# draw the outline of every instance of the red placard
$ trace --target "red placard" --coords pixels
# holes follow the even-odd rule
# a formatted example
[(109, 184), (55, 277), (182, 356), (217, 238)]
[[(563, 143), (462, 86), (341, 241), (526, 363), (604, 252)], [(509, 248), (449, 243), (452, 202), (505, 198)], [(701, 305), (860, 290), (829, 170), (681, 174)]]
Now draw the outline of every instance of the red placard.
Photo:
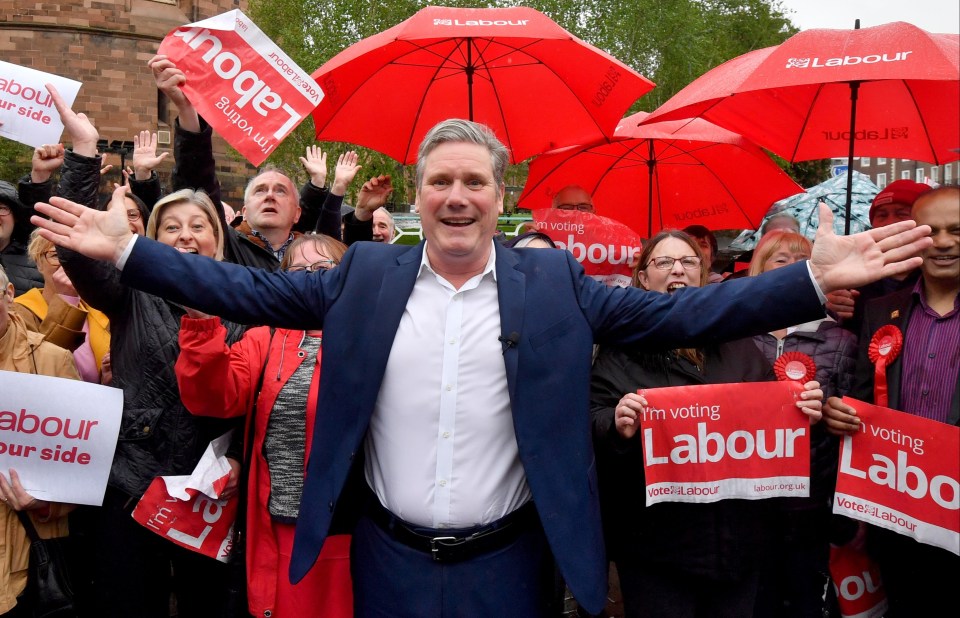
[(803, 386), (793, 381), (685, 386), (642, 390), (649, 407), (641, 416), (641, 438), (643, 446), (647, 505), (663, 502), (713, 502), (728, 498), (757, 499), (784, 496), (805, 497), (809, 495), (810, 434), (809, 420), (795, 405)]
[(233, 534), (233, 523), (237, 513), (238, 500), (236, 496), (228, 500), (213, 499), (192, 489), (185, 490), (191, 494), (191, 499), (186, 501), (169, 496), (163, 479), (159, 477), (154, 479), (132, 513), (133, 517), (137, 522), (168, 540), (188, 549), (224, 562), (229, 559)]
[(865, 552), (848, 544), (840, 547), (830, 546), (829, 570), (842, 618), (880, 618), (887, 612), (888, 604), (879, 569)]
[(910, 414), (844, 397), (843, 401), (856, 409), (862, 428), (853, 436), (845, 436), (842, 441), (833, 512), (902, 534), (960, 555), (960, 457), (960, 428)]
[(533, 219), (538, 231), (547, 235), (561, 248), (569, 251), (584, 268), (586, 274), (611, 286), (631, 287), (632, 268), (642, 250), (641, 238), (628, 227), (612, 219), (585, 212), (555, 209), (539, 209), (533, 211)]
[(158, 53), (166, 55), (187, 75), (187, 82), (182, 88), (198, 111), (215, 130), (254, 165), (259, 165), (296, 126), (315, 109), (323, 97), (323, 93), (310, 74), (299, 67), (248, 18), (240, 10), (233, 10), (215, 17), (181, 27), (171, 32), (161, 44)]

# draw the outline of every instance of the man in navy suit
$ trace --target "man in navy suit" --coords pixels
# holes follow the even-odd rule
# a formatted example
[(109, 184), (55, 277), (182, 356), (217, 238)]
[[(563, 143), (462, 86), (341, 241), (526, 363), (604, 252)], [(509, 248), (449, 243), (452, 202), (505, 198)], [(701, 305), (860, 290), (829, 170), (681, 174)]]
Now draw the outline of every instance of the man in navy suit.
[(507, 151), (486, 127), (458, 119), (441, 122), (428, 133), (418, 153), (416, 202), (426, 241), (415, 247), (367, 243), (352, 245), (338, 268), (321, 273), (268, 273), (196, 258), (147, 240), (131, 241), (120, 207), (99, 213), (57, 198), (37, 209), (55, 220), (34, 219), (53, 242), (119, 265), (128, 284), (210, 313), (245, 323), (265, 323), (292, 328), (323, 328), (324, 359), (315, 429), (290, 574), (296, 582), (311, 568), (328, 533), (351, 470), (362, 464), (367, 502), (354, 530), (352, 555), (357, 616), (542, 616), (551, 592), (554, 557), (573, 594), (588, 611), (600, 612), (608, 589), (588, 416), (588, 385), (593, 341), (668, 348), (685, 347), (758, 333), (822, 316), (822, 290), (853, 286), (915, 266), (919, 259), (906, 259), (930, 243), (913, 223), (848, 237), (834, 237), (828, 209), (821, 211), (823, 230), (811, 261), (755, 278), (668, 295), (605, 286), (590, 279), (567, 252), (504, 249), (491, 240), (502, 208)]

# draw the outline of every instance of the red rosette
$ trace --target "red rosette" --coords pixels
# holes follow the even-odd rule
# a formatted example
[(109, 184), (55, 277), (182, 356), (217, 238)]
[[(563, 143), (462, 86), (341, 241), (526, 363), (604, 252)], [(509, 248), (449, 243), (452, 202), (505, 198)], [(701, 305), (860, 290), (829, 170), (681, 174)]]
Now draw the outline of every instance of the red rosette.
[(774, 371), (778, 380), (783, 381), (795, 381), (803, 384), (815, 378), (816, 370), (816, 366), (813, 360), (809, 355), (798, 352), (787, 352), (780, 356), (774, 363)]
[(868, 358), (875, 365), (874, 386), (874, 404), (881, 406), (888, 407), (888, 388), (886, 376), (886, 369), (900, 354), (903, 344), (903, 334), (895, 325), (885, 325), (876, 331), (872, 337), (868, 347)]

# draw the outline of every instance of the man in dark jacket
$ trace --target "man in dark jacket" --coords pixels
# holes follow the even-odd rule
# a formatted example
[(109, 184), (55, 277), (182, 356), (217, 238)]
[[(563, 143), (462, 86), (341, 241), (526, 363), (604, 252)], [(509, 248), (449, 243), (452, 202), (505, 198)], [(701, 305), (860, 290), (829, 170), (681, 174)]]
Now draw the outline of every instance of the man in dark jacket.
[[(863, 401), (874, 402), (874, 366), (868, 355), (869, 343), (879, 328), (893, 326), (903, 334), (902, 352), (886, 367), (889, 407), (944, 423), (960, 426), (960, 236), (960, 188), (953, 186), (931, 190), (916, 199), (912, 212), (917, 225), (930, 225), (934, 245), (922, 253), (921, 277), (916, 284), (868, 303), (864, 317), (854, 386), (850, 396)], [(954, 601), (953, 590), (960, 567), (960, 558), (950, 552), (870, 525), (867, 531), (867, 548), (878, 562), (890, 602), (890, 617), (938, 615)], [(824, 418), (829, 430), (841, 436), (858, 431), (860, 422), (854, 410), (839, 399), (830, 397), (824, 408)]]
[(27, 241), (31, 228), (29, 221), (30, 214), (17, 197), (16, 189), (10, 182), (0, 181), (0, 264), (6, 271), (10, 281), (14, 286), (16, 295), (22, 294), (33, 288), (43, 287), (43, 279), (26, 250)]
[[(303, 161), (312, 176), (298, 195), (293, 180), (278, 170), (268, 167), (252, 179), (246, 188), (243, 207), (244, 221), (235, 229), (224, 224), (226, 231), (224, 253), (225, 260), (243, 265), (277, 270), (287, 246), (298, 234), (314, 230), (341, 239), (341, 222), (340, 209), (346, 187), (334, 187), (328, 193), (321, 178), (326, 174), (326, 164), (309, 153)], [(216, 176), (212, 144), (212, 128), (201, 118), (181, 87), (186, 81), (186, 75), (170, 60), (161, 54), (148, 61), (158, 87), (177, 107), (179, 117), (175, 120), (173, 190), (184, 188), (201, 189), (209, 195), (222, 215), (221, 188)]]

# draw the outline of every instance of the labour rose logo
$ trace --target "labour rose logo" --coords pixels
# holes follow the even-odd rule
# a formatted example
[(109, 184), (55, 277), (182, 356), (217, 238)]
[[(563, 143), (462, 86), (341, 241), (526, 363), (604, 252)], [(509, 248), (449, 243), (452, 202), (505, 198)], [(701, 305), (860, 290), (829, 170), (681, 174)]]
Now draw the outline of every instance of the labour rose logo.
[(809, 58), (789, 58), (787, 62), (786, 68), (806, 68), (809, 66), (810, 60)]
[(908, 127), (892, 127), (891, 130), (891, 139), (908, 139)]
[(433, 21), (433, 25), (436, 26), (449, 26), (453, 25), (451, 19), (434, 19)]

